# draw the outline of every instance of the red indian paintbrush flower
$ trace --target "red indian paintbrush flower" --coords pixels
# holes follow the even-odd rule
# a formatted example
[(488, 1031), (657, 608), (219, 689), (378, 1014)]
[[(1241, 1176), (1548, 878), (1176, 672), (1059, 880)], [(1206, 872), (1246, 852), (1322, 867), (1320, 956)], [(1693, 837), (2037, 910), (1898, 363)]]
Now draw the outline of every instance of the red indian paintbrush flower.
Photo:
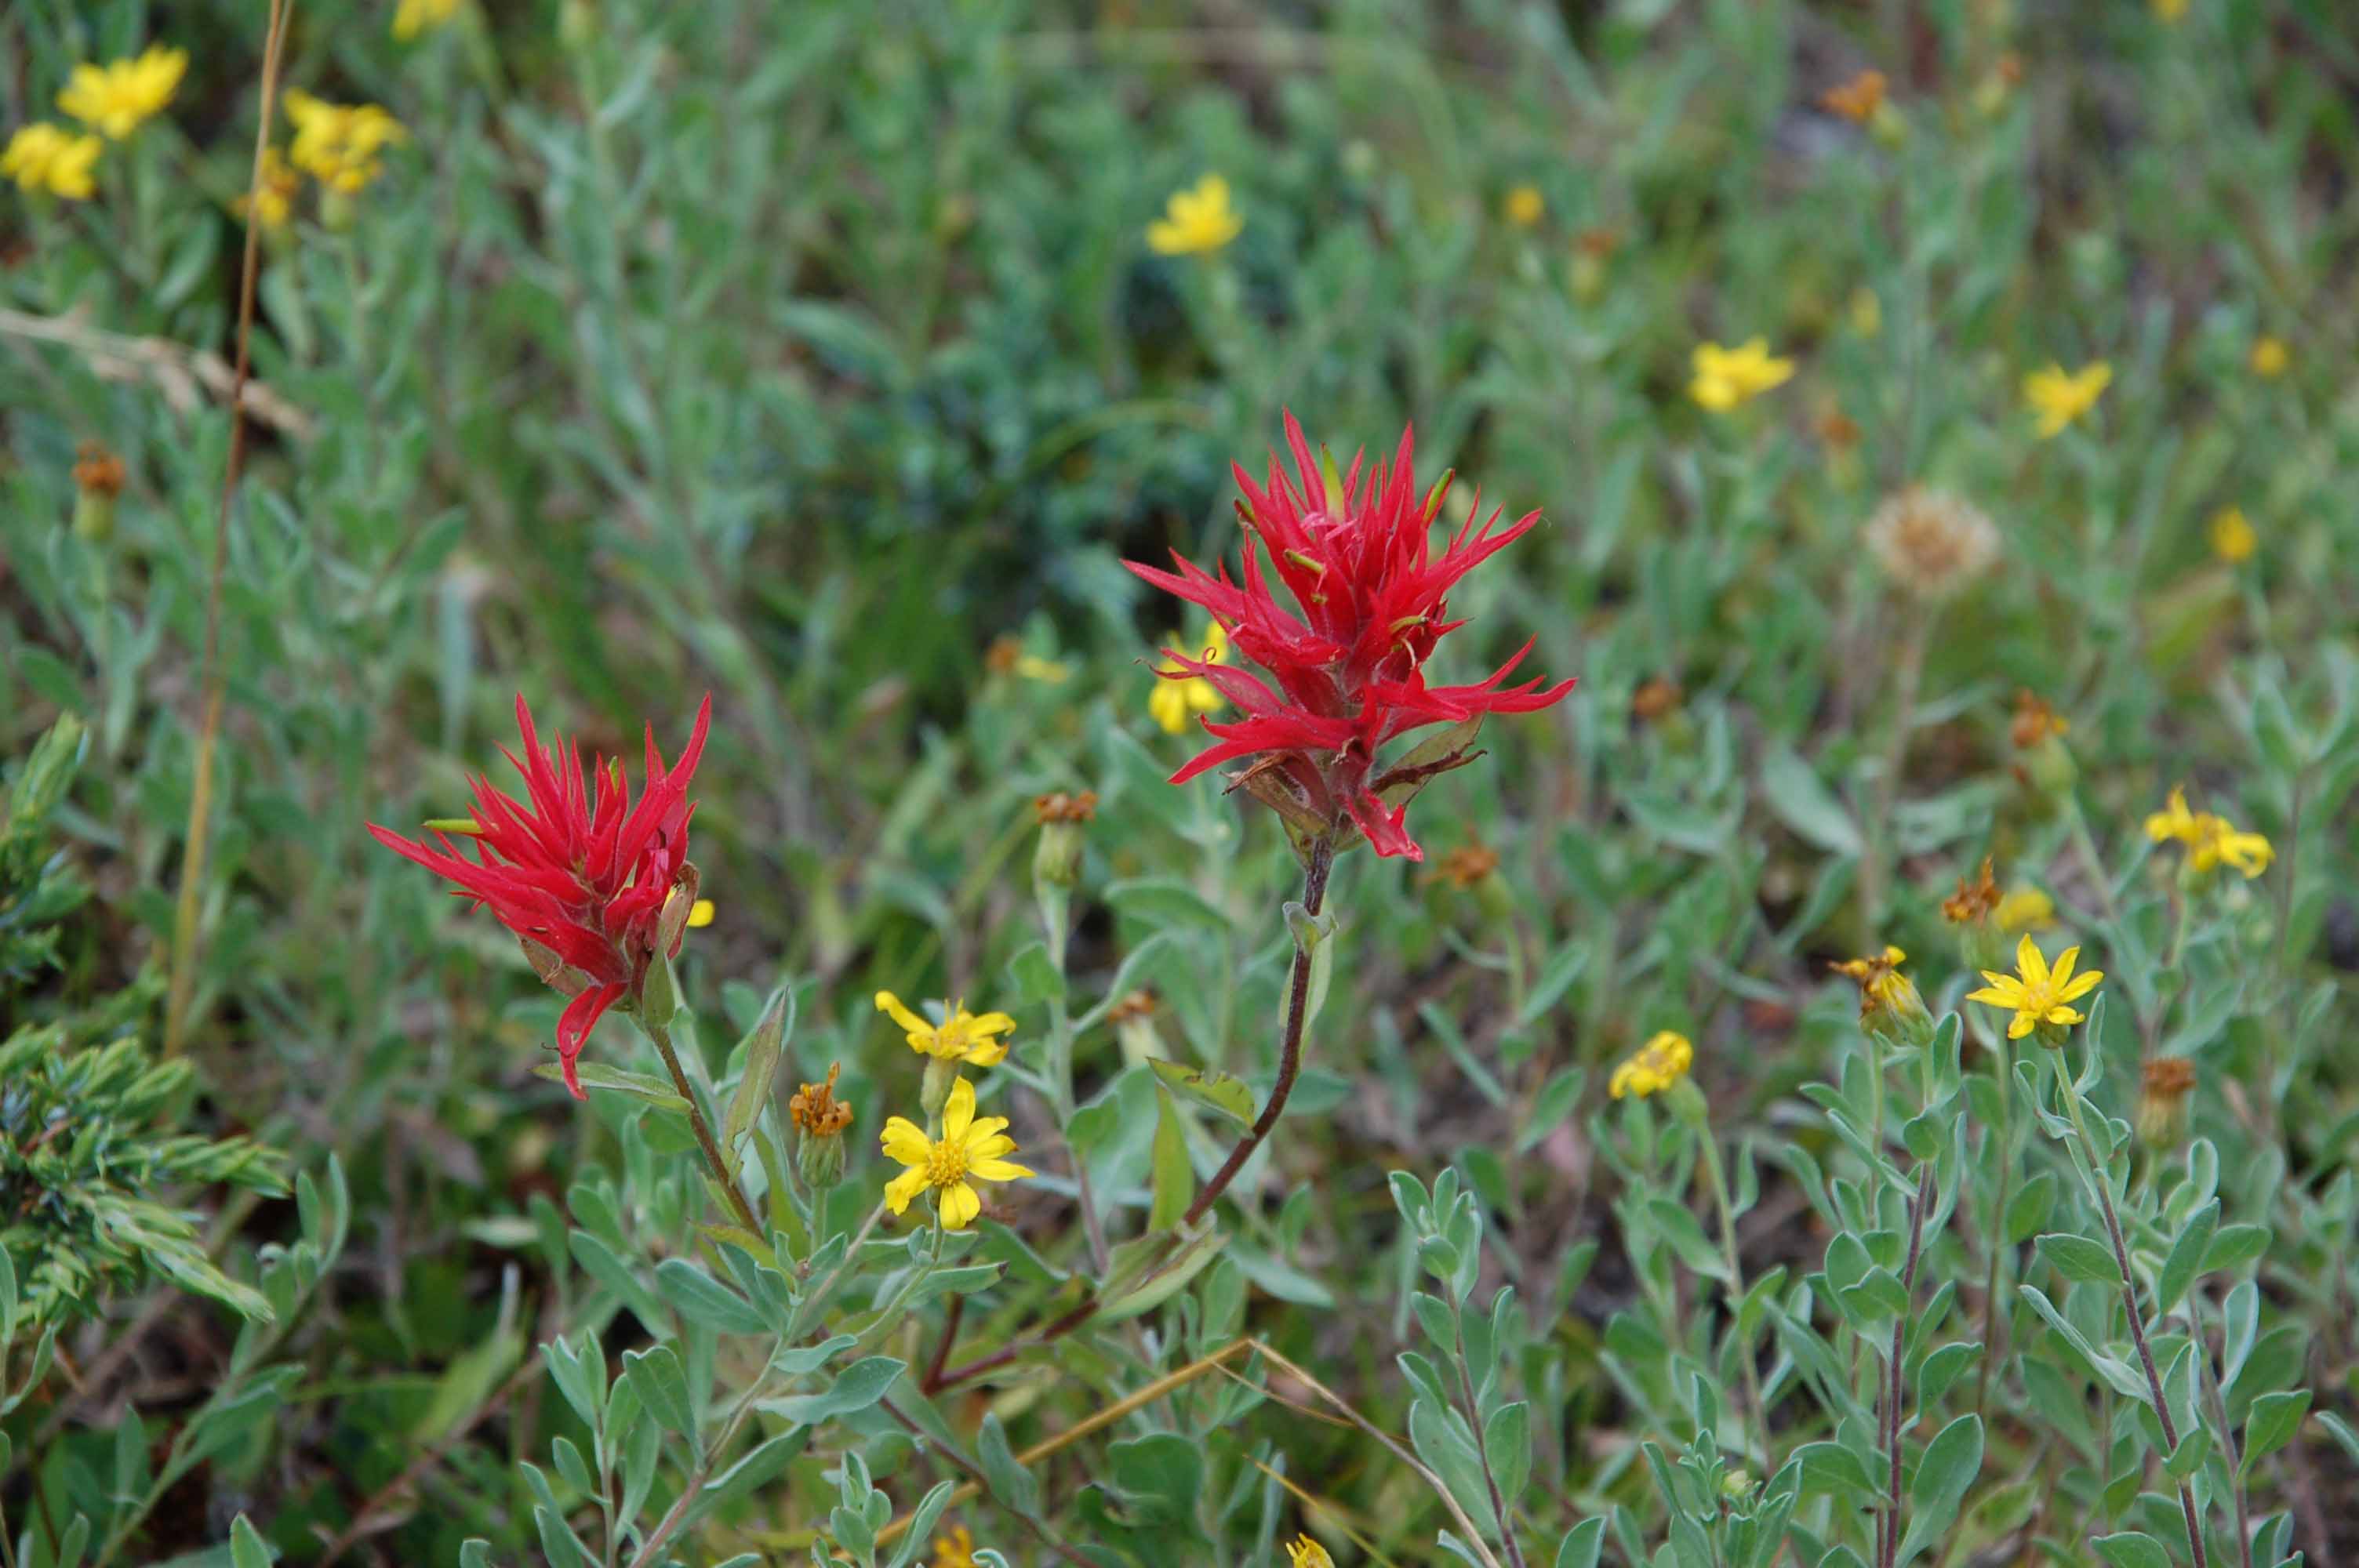
[[(1246, 533), (1240, 583), (1223, 566), (1216, 578), (1174, 554), (1178, 573), (1126, 562), (1136, 575), (1212, 612), (1238, 651), (1272, 678), (1171, 650), (1168, 678), (1207, 680), (1244, 713), (1235, 722), (1201, 721), (1217, 741), (1171, 777), (1180, 784), (1229, 760), (1258, 758), (1234, 781), (1280, 813), (1297, 837), (1363, 831), (1378, 855), (1424, 858), (1404, 826), (1408, 801), (1429, 778), (1474, 759), (1467, 749), (1484, 716), (1538, 710), (1564, 697), (1575, 682), (1505, 684), (1532, 643), (1477, 685), (1428, 686), (1424, 667), (1440, 638), (1465, 623), (1447, 619), (1446, 595), (1469, 571), (1537, 524), (1537, 511), (1500, 530), (1498, 510), (1478, 523), (1480, 498), (1438, 555), (1430, 535), (1452, 476), (1422, 495), (1414, 487), (1412, 431), (1405, 430), (1393, 463), (1353, 461), (1341, 478), (1316, 460), (1290, 412), (1284, 422), (1297, 475), (1289, 480), (1274, 453), (1266, 486), (1234, 470), (1245, 499), (1237, 509)], [(1386, 769), (1376, 768), (1379, 750), (1405, 733), (1439, 723), (1454, 726)], [(1266, 574), (1274, 574), (1294, 602), (1281, 604)]]
[(595, 759), (592, 791), (575, 744), (560, 736), (544, 750), (522, 696), (516, 709), (525, 756), (502, 749), (525, 780), (529, 804), (517, 801), (481, 775), (473, 782), (473, 826), (458, 829), (477, 847), (478, 860), (468, 860), (440, 825), (433, 825), (440, 849), (368, 824), (378, 842), (452, 881), (454, 894), (485, 906), (517, 937), (543, 980), (572, 998), (557, 1028), (566, 1085), (576, 1098), (586, 1098), (577, 1076), (577, 1059), (596, 1021), (618, 1000), (636, 1007), (655, 956), (676, 957), (697, 888), (697, 872), (686, 859), (689, 823), (695, 808), (686, 796), (708, 732), (712, 700), (704, 698), (687, 747), (668, 770), (647, 728), (645, 790), (634, 806), (620, 760)]

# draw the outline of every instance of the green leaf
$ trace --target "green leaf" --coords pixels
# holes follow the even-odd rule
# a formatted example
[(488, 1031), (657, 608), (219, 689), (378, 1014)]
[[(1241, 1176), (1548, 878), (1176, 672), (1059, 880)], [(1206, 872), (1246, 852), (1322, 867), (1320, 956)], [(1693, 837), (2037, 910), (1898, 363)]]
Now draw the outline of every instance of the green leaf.
[(2204, 1255), (2200, 1273), (2206, 1274), (2234, 1270), (2257, 1260), (2267, 1252), (2272, 1234), (2265, 1225), (2239, 1223), (2221, 1227), (2213, 1237)]
[(1558, 1072), (1535, 1098), (1532, 1111), (1516, 1142), (1516, 1153), (1527, 1152), (1560, 1127), (1579, 1103), (1586, 1080), (1586, 1071), (1578, 1065)]
[(1762, 761), (1761, 780), (1764, 796), (1774, 812), (1798, 835), (1823, 850), (1856, 858), (1864, 849), (1861, 832), (1849, 812), (1800, 757), (1783, 742), (1771, 745)]
[(2218, 1224), (2222, 1206), (2216, 1197), (2203, 1205), (2189, 1219), (2169, 1251), (2158, 1278), (2158, 1297), (2155, 1309), (2158, 1315), (2168, 1315), (2200, 1275), (2201, 1265)]
[(1837, 1442), (1822, 1441), (1801, 1445), (1792, 1456), (1802, 1465), (1802, 1480), (1805, 1492), (1811, 1495), (1839, 1494), (1854, 1500), (1881, 1497), (1881, 1490), (1870, 1475), (1865, 1463), (1848, 1447)]
[(734, 1154), (742, 1138), (753, 1127), (764, 1107), (769, 1102), (777, 1063), (794, 1025), (796, 1003), (791, 987), (782, 986), (773, 992), (758, 1020), (741, 1043), (743, 1066), (725, 1117), (723, 1148)]
[[(669, 1110), (684, 1112), (688, 1105), (669, 1081), (651, 1075), (586, 1061), (577, 1062), (577, 1076), (584, 1090), (607, 1090), (625, 1094)], [(533, 1068), (535, 1075), (557, 1083), (565, 1081), (561, 1063), (542, 1063)]]
[(1009, 972), (1021, 1001), (1027, 1004), (1037, 1004), (1063, 1000), (1067, 993), (1067, 983), (1064, 976), (1050, 957), (1044, 943), (1035, 941), (1020, 951), (1010, 963)]
[(703, 1492), (708, 1506), (716, 1506), (746, 1494), (778, 1477), (807, 1445), (812, 1432), (809, 1426), (797, 1426), (757, 1445), (727, 1469), (706, 1483)]
[(879, 1355), (855, 1362), (840, 1373), (829, 1390), (819, 1393), (788, 1396), (759, 1401), (759, 1409), (810, 1426), (867, 1410), (881, 1400), (906, 1369), (905, 1362)]
[(274, 1560), (274, 1554), (245, 1513), (241, 1512), (234, 1519), (230, 1541), (232, 1568), (268, 1568)]
[(2005, 1229), (2008, 1244), (2015, 1245), (2030, 1238), (2046, 1224), (2059, 1196), (2060, 1184), (2054, 1172), (2041, 1172), (2025, 1184), (2007, 1205)]
[[(1527, 1402), (1518, 1400), (1495, 1410), (1484, 1426), (1484, 1446), (1500, 1492), (1505, 1498), (1520, 1498), (1530, 1465), (1529, 1408)], [(1503, 1530), (1509, 1521), (1501, 1521)]]
[(2040, 1254), (2069, 1280), (2117, 1287), (2123, 1282), (2113, 1253), (2108, 1247), (2089, 1238), (2068, 1233), (2047, 1233), (2038, 1237), (2036, 1244)]
[(1565, 1535), (1557, 1552), (1553, 1568), (1596, 1568), (1601, 1555), (1605, 1522), (1603, 1517), (1586, 1519)]
[(1163, 1230), (1180, 1224), (1195, 1194), (1195, 1180), (1185, 1133), (1175, 1102), (1169, 1091), (1158, 1083), (1157, 1089), (1158, 1112), (1151, 1155), (1151, 1204), (1148, 1220), (1149, 1230)]
[(976, 1454), (988, 1489), (994, 1499), (1015, 1513), (1028, 1517), (1037, 1514), (1039, 1504), (1038, 1480), (1016, 1461), (997, 1411), (986, 1413), (976, 1436)]
[(1147, 1064), (1162, 1083), (1232, 1119), (1241, 1128), (1250, 1128), (1256, 1115), (1256, 1100), (1250, 1088), (1238, 1077), (1214, 1070), (1191, 1068), (1160, 1058), (1150, 1058)]
[(686, 1375), (677, 1354), (669, 1344), (659, 1344), (643, 1352), (625, 1351), (623, 1355), (624, 1374), (642, 1404), (665, 1427), (681, 1436), (693, 1439), (697, 1426)]
[(666, 1260), (657, 1267), (657, 1283), (662, 1294), (688, 1321), (723, 1333), (756, 1336), (773, 1327), (749, 1301), (713, 1278), (701, 1265), (689, 1259), (676, 1257)]
[(1910, 1519), (1894, 1568), (1906, 1563), (1927, 1545), (1947, 1534), (1953, 1524), (1962, 1498), (1981, 1471), (1984, 1450), (1984, 1433), (1980, 1417), (1968, 1413), (1950, 1422), (1928, 1445), (1909, 1486)]
[(2126, 1531), (2096, 1538), (2092, 1543), (2102, 1557), (2114, 1568), (2171, 1568), (2171, 1559), (2164, 1547), (2151, 1537), (2141, 1532)]
[(2304, 1390), (2264, 1394), (2254, 1400), (2245, 1422), (2244, 1448), (2239, 1468), (2240, 1475), (2248, 1475), (2258, 1460), (2286, 1445), (2295, 1436), (2312, 1400), (2310, 1390)]

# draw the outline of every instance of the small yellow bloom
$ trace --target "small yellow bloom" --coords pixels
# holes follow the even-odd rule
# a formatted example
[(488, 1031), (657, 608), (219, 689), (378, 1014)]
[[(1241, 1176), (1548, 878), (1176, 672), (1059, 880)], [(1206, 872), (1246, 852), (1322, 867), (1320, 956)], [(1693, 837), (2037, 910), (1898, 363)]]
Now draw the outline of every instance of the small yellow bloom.
[(951, 1530), (947, 1535), (938, 1536), (933, 1544), (931, 1568), (977, 1568), (973, 1537), (968, 1530), (962, 1526)]
[(2201, 832), (2200, 818), (2190, 810), (2183, 786), (2171, 789), (2164, 810), (2151, 815), (2146, 819), (2145, 829), (2150, 840), (2159, 843), (2176, 839), (2190, 845), (2196, 841)]
[(2254, 342), (2249, 354), (2249, 368), (2254, 374), (2264, 379), (2275, 379), (2284, 374), (2289, 367), (2290, 355), (2288, 347), (2280, 338), (2265, 334)]
[(1173, 193), (1167, 202), (1166, 216), (1148, 224), (1146, 239), (1153, 251), (1165, 255), (1208, 254), (1223, 249), (1241, 232), (1244, 222), (1231, 204), (1229, 185), (1223, 177), (1208, 173), (1190, 189)]
[(2014, 1011), (2006, 1032), (2009, 1039), (2022, 1039), (2044, 1024), (2066, 1029), (2083, 1021), (2085, 1015), (2068, 1004), (2095, 989), (2104, 978), (2101, 970), (2074, 975), (2080, 951), (2077, 946), (2065, 949), (2051, 968), (2027, 934), (2018, 941), (2017, 975), (1982, 970), (1986, 988), (1967, 994), (1966, 999)]
[(2209, 526), (2208, 536), (2213, 554), (2223, 561), (2234, 566), (2247, 560), (2256, 552), (2258, 541), (2257, 534), (2240, 508), (2232, 505), (2223, 509), (2213, 517)]
[(1890, 1005), (1899, 998), (1901, 988), (1909, 984), (1898, 970), (1906, 959), (1906, 952), (1895, 946), (1886, 946), (1879, 955), (1832, 963), (1831, 968), (1853, 979), (1860, 989), (1864, 1012), (1873, 1004)]
[(2026, 377), (2022, 386), (2026, 397), (2038, 416), (2036, 435), (2043, 440), (2053, 437), (2091, 410), (2109, 384), (2113, 373), (2109, 363), (2100, 360), (2069, 374), (2056, 362)]
[(1609, 1082), (1609, 1093), (1615, 1100), (1633, 1095), (1642, 1098), (1667, 1091), (1688, 1076), (1694, 1057), (1691, 1041), (1678, 1033), (1665, 1031), (1657, 1033), (1635, 1054), (1617, 1065)]
[(2242, 872), (2248, 880), (2263, 873), (2274, 860), (2274, 848), (2264, 835), (2239, 830), (2226, 819), (2211, 813), (2195, 813), (2190, 809), (2183, 787), (2173, 788), (2164, 810), (2149, 816), (2145, 826), (2148, 838), (2157, 843), (2177, 840), (2186, 847), (2188, 870), (2200, 876), (2225, 864)]
[(253, 195), (238, 197), (233, 210), (242, 218), (250, 212), (266, 232), (283, 229), (291, 217), (294, 203), (300, 191), (300, 177), (276, 146), (265, 148)]
[(463, 0), (400, 0), (392, 26), (392, 36), (398, 40), (410, 40), (429, 28), (445, 25), (457, 15)]
[(1307, 1535), (1298, 1535), (1297, 1539), (1287, 1546), (1289, 1560), (1288, 1568), (1333, 1568), (1332, 1559), (1323, 1546)]
[(702, 928), (712, 925), (715, 917), (715, 906), (712, 899), (697, 898), (692, 904), (686, 924), (689, 928)]
[(1034, 1175), (1034, 1171), (1005, 1159), (1016, 1146), (1005, 1134), (1006, 1118), (975, 1118), (975, 1096), (972, 1085), (962, 1076), (954, 1083), (943, 1110), (942, 1137), (937, 1141), (904, 1117), (890, 1118), (879, 1136), (884, 1153), (909, 1168), (886, 1184), (884, 1195), (892, 1213), (899, 1216), (920, 1193), (936, 1192), (938, 1215), (945, 1229), (963, 1229), (980, 1214), (982, 1203), (973, 1181), (1006, 1182)]
[(1692, 354), (1694, 375), (1690, 387), (1690, 397), (1700, 406), (1713, 412), (1725, 412), (1788, 381), (1795, 371), (1793, 360), (1770, 356), (1766, 339), (1756, 337), (1733, 350), (1708, 342), (1698, 345)]
[(104, 145), (96, 135), (69, 133), (46, 121), (21, 126), (0, 153), (0, 175), (13, 179), (27, 192), (45, 191), (68, 200), (88, 200), (96, 192), (92, 169)]
[(284, 102), (295, 133), (289, 154), (292, 163), (332, 190), (349, 195), (364, 189), (381, 173), (384, 149), (408, 140), (408, 131), (387, 112), (376, 104), (342, 105), (326, 102), (299, 89), (289, 89)]
[(1994, 916), (2001, 930), (2011, 934), (2048, 929), (2054, 922), (2054, 904), (2049, 895), (2036, 887), (2009, 892), (1998, 901)]
[(115, 141), (128, 137), (141, 123), (161, 112), (170, 102), (185, 72), (189, 58), (184, 50), (155, 46), (136, 57), (115, 60), (103, 67), (86, 63), (77, 64), (57, 99), (58, 108)]
[[(1185, 731), (1192, 716), (1220, 711), (1226, 700), (1208, 678), (1189, 674), (1176, 660), (1168, 660), (1158, 668), (1157, 683), (1149, 699), (1150, 715), (1165, 732), (1177, 735)], [(1203, 664), (1226, 664), (1229, 642), (1225, 629), (1217, 622), (1209, 622), (1199, 644), (1203, 651), (1197, 656)]]
[(2151, 0), (2151, 8), (2158, 18), (2168, 24), (2176, 24), (2183, 18), (2189, 7), (2190, 0)]
[(1517, 227), (1529, 228), (1538, 224), (1546, 214), (1546, 201), (1537, 187), (1529, 184), (1519, 184), (1507, 191), (1503, 209), (1507, 221)]
[(929, 1023), (900, 1001), (892, 992), (879, 990), (874, 1000), (878, 1011), (888, 1014), (906, 1033), (908, 1045), (917, 1052), (942, 1061), (963, 1061), (978, 1066), (994, 1065), (1005, 1058), (1007, 1043), (997, 1038), (1016, 1027), (1013, 1018), (1003, 1012), (973, 1015), (961, 1002), (952, 1004), (947, 1021), (939, 1026)]

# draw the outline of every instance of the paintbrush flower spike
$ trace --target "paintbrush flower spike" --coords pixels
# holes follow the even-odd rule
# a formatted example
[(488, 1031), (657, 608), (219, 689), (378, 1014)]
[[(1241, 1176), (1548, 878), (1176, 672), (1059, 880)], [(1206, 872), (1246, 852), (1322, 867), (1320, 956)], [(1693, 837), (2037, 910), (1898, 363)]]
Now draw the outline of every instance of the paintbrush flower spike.
[[(603, 1013), (620, 1001), (636, 1006), (651, 964), (676, 956), (696, 900), (697, 874), (687, 860), (688, 827), (695, 806), (687, 795), (707, 738), (711, 697), (701, 705), (690, 740), (676, 762), (667, 767), (647, 728), (643, 791), (634, 804), (620, 761), (598, 757), (585, 774), (577, 745), (560, 736), (544, 748), (522, 696), (516, 706), (524, 755), (504, 751), (527, 784), (527, 801), (518, 801), (480, 775), (473, 781), (472, 820), (429, 825), (434, 843), (407, 838), (372, 822), (368, 829), (380, 843), (451, 881), (454, 894), (483, 905), (521, 942), (542, 979), (571, 997), (557, 1030), (567, 1087), (583, 1098), (577, 1062), (588, 1034)], [(452, 833), (474, 842), (476, 859), (464, 856)]]
[[(1458, 686), (1429, 685), (1426, 670), (1441, 639), (1466, 622), (1450, 618), (1446, 598), (1464, 576), (1538, 524), (1536, 511), (1502, 528), (1497, 509), (1484, 518), (1477, 501), (1438, 551), (1430, 529), (1446, 499), (1450, 474), (1426, 492), (1415, 487), (1413, 434), (1406, 429), (1390, 464), (1356, 456), (1340, 475), (1288, 414), (1284, 424), (1296, 470), (1288, 477), (1274, 454), (1265, 483), (1235, 468), (1245, 539), (1239, 577), (1207, 572), (1175, 554), (1176, 571), (1127, 562), (1138, 577), (1210, 611), (1234, 653), (1266, 672), (1166, 649), (1165, 679), (1207, 682), (1239, 712), (1235, 719), (1200, 719), (1215, 742), (1171, 776), (1176, 784), (1231, 761), (1251, 761), (1233, 781), (1280, 812), (1298, 835), (1316, 836), (1353, 827), (1380, 856), (1424, 857), (1405, 826), (1407, 798), (1427, 777), (1471, 761), (1472, 725), (1490, 714), (1531, 712), (1556, 703), (1574, 687), (1571, 679), (1551, 686), (1538, 676), (1508, 684), (1530, 643), (1481, 682)], [(1408, 767), (1380, 768), (1379, 753), (1399, 737), (1431, 725), (1466, 726), (1459, 743)]]

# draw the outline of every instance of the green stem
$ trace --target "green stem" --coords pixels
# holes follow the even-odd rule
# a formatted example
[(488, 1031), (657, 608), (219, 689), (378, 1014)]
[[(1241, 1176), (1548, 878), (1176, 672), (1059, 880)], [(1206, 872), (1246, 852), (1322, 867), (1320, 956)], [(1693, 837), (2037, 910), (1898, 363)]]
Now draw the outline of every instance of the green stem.
[(715, 1183), (727, 1198), (740, 1225), (757, 1239), (767, 1233), (740, 1187), (701, 1110), (697, 1092), (688, 1078), (666, 1027), (642, 1016), (638, 1019), (642, 1031), (656, 1046), (685, 1105), (690, 1123)]
[(1734, 1208), (1715, 1137), (1708, 1127), (1702, 1130), (1701, 1142), (1705, 1167), (1717, 1209), (1723, 1258), (1728, 1273), (1726, 1289), (1732, 1333), (1737, 1339), (1736, 1353), (1743, 1371), (1760, 1457), (1761, 1476), (1774, 1475), (1777, 1464), (1771, 1441), (1768, 1417), (1749, 1335), (1745, 1330), (1740, 1314), (1746, 1290), (1735, 1231)]

